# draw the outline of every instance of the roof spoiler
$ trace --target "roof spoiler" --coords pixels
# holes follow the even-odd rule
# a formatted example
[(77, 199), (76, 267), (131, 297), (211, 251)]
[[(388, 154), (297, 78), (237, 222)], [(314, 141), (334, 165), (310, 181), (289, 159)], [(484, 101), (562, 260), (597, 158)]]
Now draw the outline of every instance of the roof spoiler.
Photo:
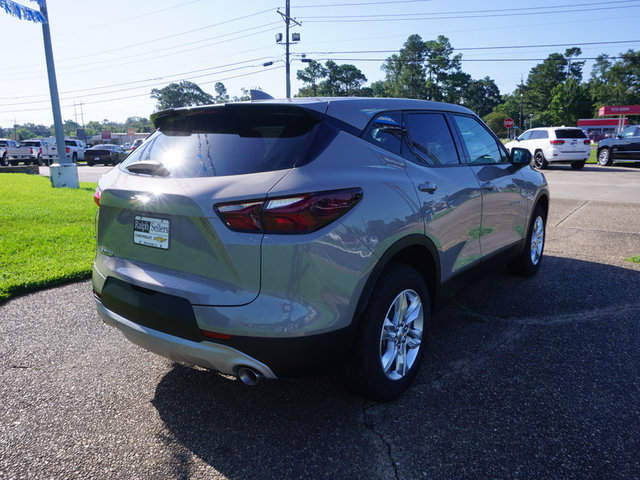
[(265, 92), (258, 90), (251, 89), (249, 93), (250, 93), (250, 99), (251, 101), (258, 100), (270, 100), (275, 98)]

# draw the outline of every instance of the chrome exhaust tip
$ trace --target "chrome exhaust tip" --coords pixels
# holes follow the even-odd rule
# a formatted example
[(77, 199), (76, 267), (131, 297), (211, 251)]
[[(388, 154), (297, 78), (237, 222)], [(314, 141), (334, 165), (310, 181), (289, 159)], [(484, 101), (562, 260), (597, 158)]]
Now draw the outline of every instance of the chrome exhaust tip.
[(261, 375), (254, 370), (248, 367), (240, 367), (237, 374), (238, 378), (246, 385), (253, 386), (257, 384), (259, 379)]

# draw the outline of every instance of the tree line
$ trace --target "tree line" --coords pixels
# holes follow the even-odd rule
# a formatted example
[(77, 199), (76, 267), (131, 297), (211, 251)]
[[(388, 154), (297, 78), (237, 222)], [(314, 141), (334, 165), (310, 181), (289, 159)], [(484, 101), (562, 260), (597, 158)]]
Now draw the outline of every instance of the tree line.
[[(90, 121), (84, 125), (85, 137), (88, 139), (96, 135), (100, 135), (102, 131), (117, 132), (127, 132), (128, 128), (133, 128), (136, 133), (149, 133), (152, 129), (152, 125), (149, 118), (141, 117), (130, 117), (124, 122), (116, 122), (105, 119), (100, 122), (96, 121)], [(32, 138), (51, 137), (55, 135), (54, 126), (47, 126), (40, 124), (27, 123), (23, 124), (16, 124), (12, 127), (8, 128), (4, 128), (0, 127), (0, 137), (5, 138), (12, 138), (20, 141)], [(64, 120), (63, 127), (65, 137), (78, 137), (78, 131), (82, 129), (82, 125), (71, 120)]]
[(606, 105), (628, 105), (640, 103), (640, 52), (629, 50), (613, 58), (604, 54), (597, 57), (588, 81), (583, 81), (583, 69), (585, 61), (578, 59), (583, 52), (577, 47), (566, 49), (564, 53), (552, 53), (543, 61), (531, 69), (526, 79), (510, 93), (502, 94), (492, 78), (474, 79), (461, 68), (462, 54), (456, 54), (447, 37), (439, 36), (434, 40), (423, 41), (419, 34), (410, 35), (399, 52), (388, 57), (381, 67), (385, 78), (365, 86), (366, 78), (354, 65), (338, 65), (331, 61), (322, 64), (312, 61), (305, 69), (297, 71), (297, 78), (304, 83), (297, 96), (347, 96), (403, 97), (448, 102), (466, 106), (481, 116), (498, 135), (506, 135), (503, 125), (504, 118), (510, 117), (521, 123), (535, 126), (576, 125), (578, 119), (595, 117), (600, 107)]

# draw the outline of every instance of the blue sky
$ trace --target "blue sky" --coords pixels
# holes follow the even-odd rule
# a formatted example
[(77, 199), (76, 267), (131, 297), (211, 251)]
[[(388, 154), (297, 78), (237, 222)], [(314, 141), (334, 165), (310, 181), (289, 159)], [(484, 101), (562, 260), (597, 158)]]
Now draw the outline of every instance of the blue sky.
[[(278, 8), (284, 11), (284, 1), (150, 0), (95, 2), (49, 0), (48, 5), (63, 119), (96, 120), (124, 121), (128, 116), (148, 116), (156, 107), (149, 95), (151, 88), (161, 88), (172, 81), (191, 80), (212, 94), (214, 82), (222, 81), (231, 95), (240, 95), (242, 88), (260, 87), (277, 98), (285, 95), (284, 47), (275, 44), (275, 34), (285, 30)], [(291, 16), (303, 24), (291, 30), (301, 34), (301, 42), (292, 47), (292, 94), (300, 87), (294, 73), (305, 66), (298, 60), (303, 52), (310, 58), (355, 64), (372, 82), (384, 78), (380, 66), (391, 51), (398, 51), (410, 34), (418, 33), (425, 41), (444, 34), (463, 59), (462, 68), (474, 78), (492, 77), (503, 93), (512, 92), (523, 76), (525, 80), (530, 69), (553, 52), (563, 52), (570, 45), (580, 46), (588, 59), (603, 53), (616, 55), (629, 49), (640, 50), (640, 33), (636, 32), (640, 13), (640, 0), (567, 0), (528, 2), (520, 1), (372, 0), (291, 0)], [(0, 40), (4, 57), (0, 69), (0, 126), (6, 127), (25, 122), (52, 124), (41, 25), (20, 20), (0, 10)], [(26, 6), (37, 9), (37, 4), (28, 0), (16, 0)], [(585, 78), (590, 77), (592, 61), (585, 66)], [(270, 60), (276, 62), (268, 68), (261, 65)]]

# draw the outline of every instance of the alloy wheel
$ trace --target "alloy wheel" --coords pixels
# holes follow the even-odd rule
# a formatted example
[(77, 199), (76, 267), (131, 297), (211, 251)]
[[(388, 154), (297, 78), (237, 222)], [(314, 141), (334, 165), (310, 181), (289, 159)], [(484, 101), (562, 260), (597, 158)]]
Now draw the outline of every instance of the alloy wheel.
[(405, 376), (416, 360), (422, 340), (424, 325), (424, 318), (423, 305), (419, 295), (414, 290), (408, 289), (399, 293), (392, 303), (385, 317), (380, 338), (380, 360), (385, 376), (392, 380), (399, 380)]

